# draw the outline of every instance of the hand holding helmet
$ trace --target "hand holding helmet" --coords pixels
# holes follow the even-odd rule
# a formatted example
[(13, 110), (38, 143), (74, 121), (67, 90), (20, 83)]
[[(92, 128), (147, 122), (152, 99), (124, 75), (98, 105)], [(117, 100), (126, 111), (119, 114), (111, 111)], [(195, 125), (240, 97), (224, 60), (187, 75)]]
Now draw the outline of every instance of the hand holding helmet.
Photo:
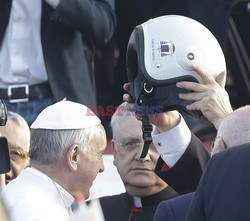
[(182, 99), (194, 102), (186, 106), (187, 109), (191, 111), (193, 110), (197, 110), (201, 111), (206, 118), (218, 129), (220, 123), (227, 115), (233, 111), (230, 102), (228, 94), (226, 90), (225, 91), (226, 72), (222, 72), (214, 79), (211, 75), (207, 74), (204, 70), (197, 66), (193, 66), (193, 70), (199, 75), (204, 83), (203, 84), (191, 82), (183, 81), (185, 82), (178, 82), (177, 85), (178, 88), (182, 88), (193, 91), (192, 93), (182, 93), (178, 96)]
[[(171, 129), (176, 126), (177, 126), (180, 121), (180, 116), (178, 112), (179, 111), (169, 111), (158, 114), (156, 114), (148, 115), (149, 121), (149, 122), (154, 125), (158, 128), (160, 132), (163, 132)], [(127, 93), (123, 95), (123, 99), (125, 102), (132, 103), (134, 102), (131, 96)], [(129, 92), (129, 83), (125, 83), (123, 87), (126, 92)], [(134, 116), (139, 120), (143, 120), (140, 118), (142, 117), (137, 114)]]

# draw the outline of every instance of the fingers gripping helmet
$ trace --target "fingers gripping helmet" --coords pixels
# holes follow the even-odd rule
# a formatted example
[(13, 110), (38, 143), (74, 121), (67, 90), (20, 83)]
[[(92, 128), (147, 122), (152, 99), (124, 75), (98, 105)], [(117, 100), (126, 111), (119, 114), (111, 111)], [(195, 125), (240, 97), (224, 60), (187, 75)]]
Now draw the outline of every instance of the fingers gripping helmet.
[(176, 82), (186, 80), (184, 81), (202, 82), (201, 78), (192, 70), (191, 65), (195, 64), (201, 67), (208, 73), (215, 77), (221, 72), (226, 70), (226, 66), (224, 56), (221, 47), (211, 32), (201, 24), (194, 20), (183, 16), (173, 15), (167, 15), (150, 20), (136, 27), (130, 37), (127, 49), (127, 73), (130, 84), (130, 94), (134, 99), (137, 106), (161, 106), (163, 111), (178, 109), (184, 109), (189, 102), (179, 99), (178, 93), (185, 91), (175, 86)]

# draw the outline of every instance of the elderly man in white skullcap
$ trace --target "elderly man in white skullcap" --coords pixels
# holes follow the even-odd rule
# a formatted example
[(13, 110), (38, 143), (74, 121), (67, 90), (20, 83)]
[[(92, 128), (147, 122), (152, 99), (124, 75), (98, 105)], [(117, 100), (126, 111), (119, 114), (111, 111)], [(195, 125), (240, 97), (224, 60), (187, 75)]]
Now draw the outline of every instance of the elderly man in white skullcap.
[(79, 194), (86, 200), (89, 195), (89, 190), (96, 175), (104, 170), (102, 158), (102, 153), (106, 146), (106, 136), (105, 131), (98, 117), (92, 114), (90, 110), (85, 106), (74, 102), (64, 100), (48, 107), (43, 110), (31, 126), (30, 159), (30, 167), (21, 172), (17, 178), (8, 184), (1, 194), (8, 210), (10, 211), (12, 221), (32, 221), (36, 220), (43, 221), (59, 221), (68, 220), (72, 214), (71, 206), (74, 200), (74, 196)]

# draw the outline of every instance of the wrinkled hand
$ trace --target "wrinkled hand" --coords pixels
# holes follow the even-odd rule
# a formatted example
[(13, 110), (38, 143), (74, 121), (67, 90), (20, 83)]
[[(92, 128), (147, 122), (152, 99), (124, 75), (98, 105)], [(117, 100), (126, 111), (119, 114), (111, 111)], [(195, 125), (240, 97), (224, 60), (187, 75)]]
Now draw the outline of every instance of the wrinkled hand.
[(179, 115), (178, 111), (167, 111), (169, 112), (164, 112), (160, 114), (156, 115), (149, 115), (149, 122), (156, 126), (159, 130), (160, 132), (164, 132), (169, 130), (173, 128), (179, 124), (181, 119), (180, 114)]
[(5, 186), (6, 185), (5, 182), (5, 174), (0, 174), (0, 191), (2, 191), (2, 190)]
[[(163, 132), (169, 130), (178, 125), (181, 119), (180, 114), (179, 115), (178, 111), (167, 111), (169, 112), (158, 113), (155, 115), (149, 115), (149, 122), (154, 125), (158, 128), (160, 132)], [(123, 97), (123, 99), (125, 102), (132, 103), (134, 102), (130, 95), (128, 94), (124, 94)], [(129, 90), (129, 83), (125, 83), (127, 84), (124, 84), (123, 89), (128, 92)], [(143, 118), (138, 114), (135, 115), (138, 120), (140, 120)]]
[(189, 110), (200, 110), (203, 114), (217, 129), (222, 121), (227, 115), (233, 111), (232, 108), (227, 91), (225, 90), (226, 74), (225, 72), (220, 73), (215, 80), (212, 76), (208, 74), (201, 68), (194, 65), (193, 64), (192, 68), (203, 80), (204, 84), (197, 83), (191, 82), (178, 82), (176, 85), (177, 87), (193, 91), (195, 91), (190, 93), (183, 93), (179, 94), (179, 98), (193, 102), (192, 104), (185, 106)]

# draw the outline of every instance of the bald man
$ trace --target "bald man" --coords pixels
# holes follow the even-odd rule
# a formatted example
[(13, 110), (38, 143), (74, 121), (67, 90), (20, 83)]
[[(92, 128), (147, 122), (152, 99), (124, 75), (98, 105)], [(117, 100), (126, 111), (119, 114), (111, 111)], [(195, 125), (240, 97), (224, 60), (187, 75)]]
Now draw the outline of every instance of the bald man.
[[(194, 202), (190, 210), (189, 219), (187, 219), (191, 221), (198, 220), (196, 221), (207, 220), (208, 208), (204, 206), (204, 202), (207, 202), (207, 199), (204, 194), (204, 189), (208, 189), (211, 193), (215, 193), (216, 198), (213, 199), (213, 201), (209, 200), (210, 208), (215, 208), (215, 202), (217, 202), (217, 197), (219, 197), (219, 192), (214, 192), (214, 188), (218, 189), (218, 185), (213, 183), (218, 183), (222, 184), (224, 182), (225, 186), (227, 186), (226, 182), (230, 182), (229, 180), (225, 181), (222, 177), (225, 171), (219, 170), (222, 171), (221, 175), (215, 178), (208, 179), (206, 173), (202, 175), (202, 180), (198, 187), (196, 194), (192, 193), (181, 196), (174, 199), (165, 201), (161, 203), (158, 207), (154, 217), (155, 221), (161, 221), (165, 220), (172, 221), (185, 221), (191, 203), (194, 197)], [(215, 141), (213, 145), (212, 154), (213, 155), (224, 150), (232, 147), (241, 145), (250, 142), (250, 106), (248, 105), (236, 110), (224, 118), (219, 127)], [(210, 219), (213, 220), (228, 220), (228, 218), (220, 219)], [(216, 175), (219, 171), (212, 171)], [(216, 209), (214, 209), (218, 212), (216, 216), (221, 213)], [(235, 162), (227, 162), (233, 165)], [(220, 205), (224, 205), (222, 201)], [(222, 161), (221, 165), (225, 163)], [(207, 197), (210, 194), (206, 194)], [(226, 200), (224, 203), (226, 204)]]

